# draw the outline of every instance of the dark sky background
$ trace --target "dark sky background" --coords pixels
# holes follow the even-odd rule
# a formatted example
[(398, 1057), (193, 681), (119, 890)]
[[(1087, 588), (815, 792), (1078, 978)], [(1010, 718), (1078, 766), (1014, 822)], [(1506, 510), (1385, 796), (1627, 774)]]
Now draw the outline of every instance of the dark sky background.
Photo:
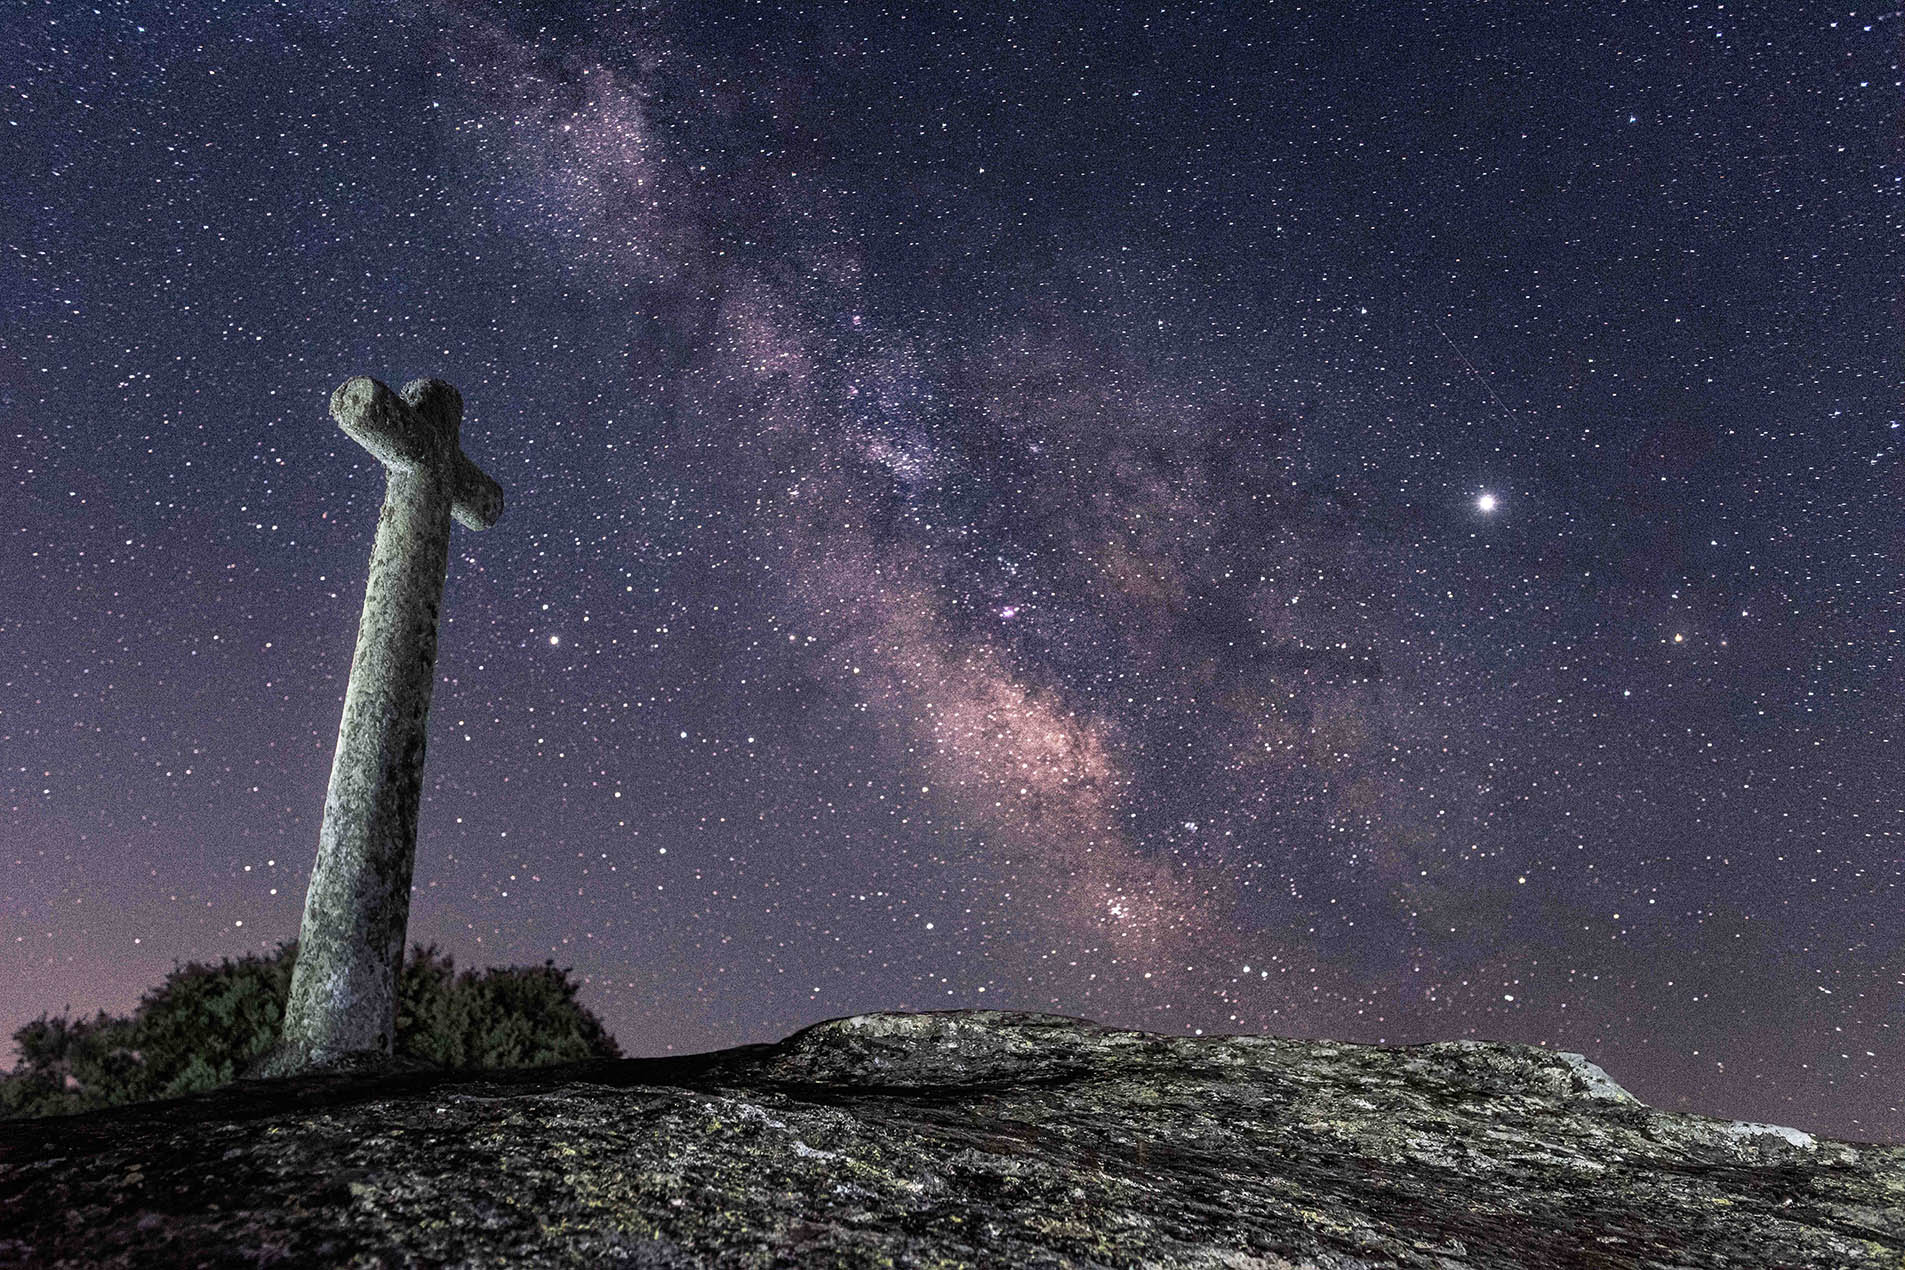
[(1171, 1033), (1256, 1032), (1389, 1043), (1472, 1037), (1584, 1051), (1647, 1102), (1870, 1140), (1905, 1141), (1905, 775), (1902, 771), (1901, 11), (1804, 4), (833, 5), (671, 4), (621, 14), (569, 5), (172, 3), (12, 3), (0, 48), (0, 1028), (64, 1010), (127, 1012), (179, 962), (267, 952), (297, 934), (384, 479), (325, 412), (343, 378), (444, 376), (465, 396), (464, 447), (508, 493), (494, 530), (454, 533), (409, 931), (469, 966), (558, 962), (631, 1055), (716, 1049), (868, 1009), (1027, 1008)]

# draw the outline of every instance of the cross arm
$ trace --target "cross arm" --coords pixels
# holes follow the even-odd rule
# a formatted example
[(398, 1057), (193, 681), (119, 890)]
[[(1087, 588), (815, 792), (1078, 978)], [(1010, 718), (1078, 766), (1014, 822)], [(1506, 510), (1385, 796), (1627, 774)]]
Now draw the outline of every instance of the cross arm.
[(447, 477), (455, 519), (473, 530), (487, 529), (501, 516), (504, 503), (502, 488), (461, 451), (459, 436), (463, 402), (456, 389), (442, 380), (422, 379), (406, 384), (401, 396), (373, 377), (356, 376), (339, 386), (332, 395), (329, 410), (341, 429), (388, 468), (397, 471), (439, 470)]

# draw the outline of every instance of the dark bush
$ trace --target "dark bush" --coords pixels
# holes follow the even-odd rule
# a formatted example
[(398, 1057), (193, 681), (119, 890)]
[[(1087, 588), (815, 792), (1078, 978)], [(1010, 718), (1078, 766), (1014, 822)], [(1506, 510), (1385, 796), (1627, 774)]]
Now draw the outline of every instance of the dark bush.
[[(161, 986), (146, 993), (130, 1019), (100, 1013), (91, 1021), (42, 1016), (13, 1033), (22, 1057), (11, 1073), (0, 1074), (0, 1119), (65, 1114), (148, 1099), (178, 1096), (227, 1084), (276, 1042), (296, 953), (296, 941), (287, 941), (273, 954), (176, 967)], [(619, 1047), (591, 1012), (576, 1001), (577, 986), (551, 961), (536, 967), (492, 968), (455, 974), (452, 959), (432, 946), (415, 945), (399, 976), (396, 1053), (455, 1070), (527, 1067), (621, 1055)]]

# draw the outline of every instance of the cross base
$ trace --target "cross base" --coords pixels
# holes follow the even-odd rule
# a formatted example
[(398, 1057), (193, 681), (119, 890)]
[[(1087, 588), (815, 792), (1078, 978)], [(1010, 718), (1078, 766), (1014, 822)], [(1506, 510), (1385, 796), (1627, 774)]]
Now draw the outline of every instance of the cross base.
[(412, 1056), (387, 1054), (377, 1050), (324, 1050), (293, 1042), (281, 1041), (249, 1064), (237, 1077), (242, 1080), (263, 1080), (319, 1074), (348, 1075), (381, 1075), (442, 1070), (435, 1064)]

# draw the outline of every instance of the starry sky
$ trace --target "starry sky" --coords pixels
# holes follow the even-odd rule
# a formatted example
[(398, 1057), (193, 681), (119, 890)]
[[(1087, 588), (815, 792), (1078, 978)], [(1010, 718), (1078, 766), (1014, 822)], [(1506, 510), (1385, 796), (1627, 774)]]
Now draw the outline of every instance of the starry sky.
[(453, 530), (409, 933), (472, 966), (558, 962), (630, 1055), (709, 1050), (872, 1009), (1025, 1008), (1176, 1034), (1251, 1032), (1391, 1043), (1474, 1037), (1584, 1052), (1654, 1105), (1905, 1142), (1905, 774), (1901, 774), (1901, 11), (1742, 3), (788, 5), (104, 0), (98, 5), (12, 3), (0, 66), (0, 1027), (63, 1010), (127, 1012), (178, 963), (269, 951), (298, 932), (384, 477), (326, 414), (345, 377), (446, 377), (464, 394), (463, 447), (507, 492), (492, 531)]

